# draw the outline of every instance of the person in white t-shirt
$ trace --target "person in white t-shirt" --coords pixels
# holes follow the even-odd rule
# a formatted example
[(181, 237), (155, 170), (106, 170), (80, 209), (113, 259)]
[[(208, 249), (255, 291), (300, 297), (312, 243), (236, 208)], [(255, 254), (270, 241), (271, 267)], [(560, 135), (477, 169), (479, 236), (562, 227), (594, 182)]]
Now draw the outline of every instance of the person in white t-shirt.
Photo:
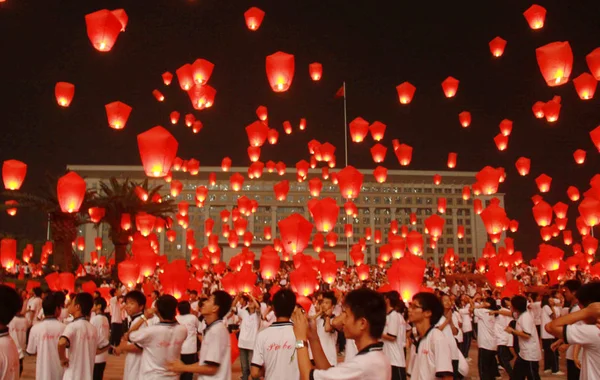
[(542, 310), (541, 299), (538, 293), (531, 293), (530, 298), (530, 303), (528, 306), (535, 323), (538, 335), (539, 337), (541, 333), (542, 315)]
[(140, 369), (139, 378), (146, 380), (164, 380), (168, 379), (175, 380), (179, 378), (179, 375), (167, 368), (169, 363), (180, 358), (182, 346), (187, 336), (187, 328), (178, 324), (176, 320), (177, 306), (178, 303), (175, 297), (168, 295), (162, 295), (156, 301), (156, 313), (160, 321), (158, 324), (153, 325), (140, 329), (145, 320), (139, 320), (136, 324), (132, 326), (128, 333), (128, 340), (142, 349), (142, 358)]
[[(118, 346), (114, 348), (115, 355), (126, 354), (123, 380), (137, 380), (139, 377), (142, 355), (142, 349), (124, 339), (123, 339)], [(144, 328), (148, 326), (144, 312), (146, 301), (146, 297), (142, 292), (136, 290), (126, 293), (125, 300), (124, 308), (131, 320), (130, 326), (132, 326), (141, 320), (145, 321), (139, 328)]]
[(511, 298), (511, 305), (512, 313), (504, 313), (504, 315), (511, 316), (511, 314), (516, 314), (517, 318), (515, 329), (509, 326), (504, 331), (515, 336), (518, 340), (519, 353), (513, 367), (513, 376), (510, 380), (540, 380), (539, 371), (539, 364), (542, 354), (536, 327), (532, 313), (527, 310), (527, 300), (524, 296), (518, 295)]
[(189, 293), (189, 300), (191, 311), (190, 311), (193, 315), (198, 316), (199, 312), (199, 308), (198, 291), (196, 290), (190, 290)]
[[(558, 353), (554, 350), (551, 349), (552, 344), (556, 341), (555, 337), (542, 328), (541, 333), (542, 345), (544, 357), (544, 373), (557, 373), (559, 369)], [(546, 325), (554, 319), (558, 317), (554, 303), (554, 299), (547, 295), (543, 295), (541, 302), (542, 307), (541, 314), (542, 327)]]
[(79, 293), (74, 298), (69, 306), (69, 312), (74, 318), (73, 322), (68, 324), (58, 342), (58, 351), (61, 364), (65, 369), (63, 380), (92, 380), (95, 356), (109, 349), (109, 341), (103, 337), (98, 337), (96, 329), (87, 319), (91, 312), (93, 305), (93, 297), (88, 293)]
[(62, 308), (62, 298), (60, 295), (64, 296), (63, 292), (56, 292), (46, 297), (42, 303), (45, 319), (31, 328), (27, 348), (27, 355), (37, 355), (36, 360), (36, 379), (59, 380), (63, 379), (64, 370), (60, 362), (57, 348), (58, 342), (66, 326), (57, 319), (61, 312)]
[[(105, 298), (99, 297), (94, 300), (94, 305), (92, 311), (95, 315), (90, 319), (90, 323), (96, 328), (99, 340), (109, 341), (110, 335), (110, 327), (108, 317), (104, 314), (104, 310), (108, 307)], [(106, 364), (108, 357), (108, 351), (104, 351), (104, 352), (97, 354), (94, 361), (93, 378), (95, 380), (102, 380), (106, 366)]]
[[(477, 333), (478, 357), (478, 365), (479, 375), (482, 380), (494, 380), (498, 371), (496, 361), (496, 355), (497, 347), (494, 332), (494, 327), (496, 316), (489, 312), (498, 310), (496, 302), (493, 298), (489, 297), (481, 300), (480, 307), (473, 306), (473, 310), (474, 316), (478, 318)], [(477, 295), (473, 301), (479, 300), (479, 295)]]
[[(383, 352), (383, 344), (380, 340), (385, 324), (386, 313), (385, 302), (382, 295), (365, 287), (352, 291), (346, 295), (342, 311), (342, 329), (347, 338), (354, 340), (359, 351), (357, 355), (351, 360), (332, 367), (321, 346), (315, 323), (307, 317), (303, 308), (296, 308), (292, 316), (294, 333), (296, 338), (296, 353), (301, 380), (343, 380), (391, 380), (391, 365), (389, 360)], [(308, 342), (310, 342), (316, 369), (312, 367), (308, 351)]]
[(121, 290), (117, 288), (118, 289), (110, 289), (109, 294), (110, 292), (111, 297), (109, 301), (110, 326), (111, 326), (110, 344), (115, 347), (120, 344), (123, 333), (122, 307), (121, 300)]
[(513, 336), (505, 331), (509, 324), (513, 320), (512, 316), (507, 316), (511, 309), (510, 298), (506, 297), (501, 299), (501, 308), (495, 321), (494, 330), (497, 347), (497, 354), (499, 363), (505, 370), (509, 377), (512, 377), (513, 371), (511, 362), (514, 357), (513, 340)]
[(9, 334), (14, 341), (17, 347), (19, 353), (20, 371), (19, 373), (22, 374), (23, 368), (23, 358), (25, 357), (27, 341), (27, 331), (29, 327), (29, 323), (25, 317), (19, 312), (12, 320), (8, 325), (9, 329)]
[(15, 343), (9, 334), (9, 330), (8, 325), (14, 317), (22, 309), (22, 300), (17, 292), (11, 287), (4, 285), (0, 285), (0, 375), (0, 379), (5, 380), (19, 380), (19, 355), (17, 347)]
[(277, 320), (269, 326), (258, 333), (253, 353), (251, 368), (251, 377), (256, 378), (263, 376), (265, 380), (277, 380), (282, 379), (299, 380), (299, 369), (298, 369), (295, 344), (295, 337), (292, 324), (290, 318), (296, 306), (296, 296), (290, 289), (281, 289), (273, 297), (272, 305)]
[(382, 335), (383, 347), (383, 351), (390, 361), (391, 365), (392, 380), (406, 380), (406, 360), (404, 352), (404, 346), (406, 338), (406, 323), (403, 317), (397, 310), (401, 301), (398, 291), (391, 291), (383, 295), (386, 303), (386, 310), (387, 314), (385, 327)]
[(457, 303), (458, 311), (461, 317), (462, 328), (463, 334), (463, 343), (460, 348), (463, 355), (468, 361), (472, 360), (469, 357), (469, 353), (473, 336), (473, 324), (472, 313), (470, 305), (470, 299), (468, 295), (464, 295), (459, 299), (457, 299)]
[(322, 300), (320, 304), (320, 312), (315, 317), (315, 322), (321, 346), (331, 366), (335, 366), (337, 363), (337, 350), (336, 346), (338, 333), (331, 322), (335, 317), (333, 311), (337, 303), (337, 299), (334, 292), (322, 292)]
[(42, 301), (41, 294), (42, 296), (42, 291), (40, 287), (36, 287), (30, 290), (30, 297), (27, 302), (27, 308), (25, 316), (29, 322), (31, 326), (37, 322), (37, 317), (39, 313), (42, 308)]
[[(564, 351), (566, 346), (567, 380), (580, 380), (581, 354), (581, 346), (576, 344), (565, 344), (561, 336), (552, 346), (552, 350), (559, 348)], [(565, 300), (569, 303), (570, 307), (563, 313), (560, 315), (566, 315), (581, 310), (576, 294), (582, 285), (580, 280), (575, 279), (564, 281), (562, 288)], [(577, 321), (575, 325), (581, 325), (585, 324), (584, 321)]]
[(250, 367), (257, 334), (260, 323), (260, 306), (254, 297), (250, 294), (238, 294), (232, 304), (238, 305), (238, 301), (240, 306), (234, 310), (240, 319), (238, 346), (240, 350), (240, 362), (242, 370), (242, 379), (247, 379), (250, 374)]
[[(194, 314), (191, 313), (191, 304), (187, 301), (180, 301), (177, 306), (178, 314), (176, 317), (178, 323), (186, 328), (187, 334), (186, 338), (182, 346), (180, 358), (183, 363), (188, 364), (192, 364), (198, 362), (198, 331), (200, 323), (198, 317)], [(180, 377), (181, 380), (193, 380), (194, 375), (191, 373), (183, 373)]]
[(179, 360), (168, 363), (168, 370), (179, 373), (189, 372), (199, 374), (198, 380), (231, 380), (231, 348), (229, 332), (223, 322), (223, 319), (230, 310), (232, 305), (232, 298), (227, 292), (221, 291), (215, 291), (204, 303), (201, 309), (201, 313), (204, 317), (207, 324), (204, 334), (198, 363), (190, 364), (185, 364)]

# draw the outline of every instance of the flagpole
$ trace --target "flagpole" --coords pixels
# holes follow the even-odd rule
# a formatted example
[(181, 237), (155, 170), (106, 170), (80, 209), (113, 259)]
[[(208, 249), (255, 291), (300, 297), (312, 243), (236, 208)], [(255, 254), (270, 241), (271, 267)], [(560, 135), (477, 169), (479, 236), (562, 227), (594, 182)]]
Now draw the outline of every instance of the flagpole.
[[(344, 129), (345, 143), (344, 147), (345, 159), (345, 167), (349, 166), (348, 165), (348, 137), (347, 114), (346, 91), (346, 85), (344, 80), (343, 85), (343, 94), (344, 116)], [(346, 239), (346, 265), (350, 266), (349, 265), (349, 242), (350, 238), (348, 236)], [(346, 215), (348, 221), (351, 226), (352, 224), (352, 216)]]

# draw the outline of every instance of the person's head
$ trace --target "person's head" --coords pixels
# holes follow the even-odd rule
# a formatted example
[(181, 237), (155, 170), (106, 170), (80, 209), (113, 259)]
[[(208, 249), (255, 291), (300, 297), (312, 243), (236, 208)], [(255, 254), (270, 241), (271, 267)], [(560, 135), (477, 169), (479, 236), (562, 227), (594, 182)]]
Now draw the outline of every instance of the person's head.
[(530, 295), (531, 298), (533, 302), (534, 302), (538, 301), (539, 295), (537, 292), (532, 292)]
[(344, 306), (342, 314), (343, 318), (343, 331), (347, 338), (356, 339), (362, 336), (367, 335), (374, 339), (380, 339), (384, 329), (386, 320), (386, 304), (383, 296), (376, 292), (367, 288), (361, 288), (352, 291), (347, 294), (344, 301)]
[(116, 295), (116, 290), (115, 288), (111, 288), (109, 291), (110, 296), (113, 297)]
[(546, 294), (542, 296), (541, 303), (542, 307), (547, 305), (549, 306), (550, 295)]
[[(58, 304), (58, 298), (57, 293), (53, 293), (46, 297), (42, 302), (42, 307), (44, 314), (46, 318), (58, 317), (60, 315), (62, 304)], [(64, 293), (59, 293), (62, 294)]]
[(93, 297), (95, 299), (101, 297), (101, 295), (99, 291), (95, 291)]
[(190, 290), (189, 293), (189, 297), (190, 301), (196, 301), (198, 297), (198, 291), (196, 290)]
[(444, 309), (445, 310), (449, 310), (452, 308), (453, 304), (451, 298), (448, 294), (442, 294), (440, 298), (440, 300)]
[(503, 297), (501, 300), (501, 307), (507, 309), (511, 309), (511, 302), (509, 297)]
[(411, 303), (409, 307), (408, 317), (410, 322), (416, 323), (421, 322), (427, 319), (432, 326), (438, 322), (443, 314), (444, 309), (441, 302), (433, 293), (422, 292), (414, 295)]
[(3, 307), (0, 307), (0, 327), (6, 328), (7, 326), (17, 313), (21, 311), (22, 305), (22, 300), (17, 291), (9, 286), (4, 285), (0, 285), (0, 304)]
[(576, 296), (577, 300), (578, 300), (582, 307), (586, 307), (590, 304), (596, 302), (600, 302), (600, 282), (595, 281), (581, 286), (581, 288), (577, 291)]
[(497, 310), (498, 308), (498, 306), (496, 300), (492, 297), (486, 297), (484, 301), (485, 308), (489, 310)]
[(280, 289), (274, 296), (272, 302), (273, 307), (276, 318), (290, 318), (294, 310), (296, 303), (296, 295), (289, 289)]
[(337, 299), (334, 292), (328, 291), (330, 292), (326, 292), (322, 293), (321, 310), (322, 311), (328, 311), (332, 309), (337, 303)]
[(527, 300), (524, 296), (520, 295), (517, 295), (512, 298), (510, 302), (511, 306), (513, 312), (518, 314), (519, 315), (526, 312), (527, 310)]
[(572, 280), (567, 280), (563, 285), (563, 290), (564, 296), (567, 301), (572, 302), (576, 299), (575, 295), (582, 285), (580, 280), (575, 279), (570, 279)]
[(156, 309), (158, 313), (160, 318), (167, 321), (173, 321), (175, 318), (177, 310), (177, 306), (178, 302), (176, 298), (171, 295), (165, 294), (161, 296), (156, 300)]
[(398, 292), (394, 290), (384, 294), (384, 299), (388, 307), (395, 310), (400, 302), (400, 296)]
[(264, 304), (269, 304), (271, 301), (271, 294), (267, 292), (262, 294), (262, 302), (266, 303)]
[(186, 315), (190, 314), (191, 308), (190, 302), (186, 301), (180, 301), (177, 305), (177, 310), (180, 315)]
[(224, 318), (226, 314), (230, 311), (232, 303), (232, 298), (226, 291), (217, 290), (205, 301), (203, 305), (201, 310), (201, 314), (205, 317), (214, 316), (218, 319)]
[(85, 292), (76, 294), (69, 306), (69, 313), (76, 318), (81, 317), (87, 317), (90, 315), (93, 305), (93, 297), (88, 293)]
[(125, 297), (125, 310), (129, 316), (133, 316), (142, 313), (144, 310), (146, 302), (146, 297), (141, 291), (134, 290), (127, 293)]
[(66, 299), (67, 297), (65, 293), (60, 291), (52, 293), (52, 297), (54, 297), (56, 304), (56, 306), (62, 308), (66, 307)]
[(159, 293), (157, 290), (154, 290), (153, 292), (152, 290), (151, 297), (153, 300), (157, 300), (160, 294)]
[(99, 297), (94, 299), (93, 305), (93, 309), (94, 313), (99, 314), (103, 314), (107, 306), (107, 303), (105, 299), (101, 297)]
[(31, 296), (37, 297), (41, 297), (42, 293), (42, 289), (39, 287), (35, 287), (31, 289)]

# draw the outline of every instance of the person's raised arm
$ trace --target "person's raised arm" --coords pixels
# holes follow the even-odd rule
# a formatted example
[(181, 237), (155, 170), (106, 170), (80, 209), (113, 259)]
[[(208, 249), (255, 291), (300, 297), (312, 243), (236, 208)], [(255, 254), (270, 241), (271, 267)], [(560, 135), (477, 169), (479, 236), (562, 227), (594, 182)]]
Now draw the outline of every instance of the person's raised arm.
[(568, 325), (571, 325), (579, 321), (586, 321), (586, 323), (595, 323), (600, 315), (600, 303), (592, 303), (587, 307), (574, 313), (570, 313), (564, 316), (555, 319), (548, 323), (544, 327), (548, 333), (558, 338), (563, 337), (564, 327)]

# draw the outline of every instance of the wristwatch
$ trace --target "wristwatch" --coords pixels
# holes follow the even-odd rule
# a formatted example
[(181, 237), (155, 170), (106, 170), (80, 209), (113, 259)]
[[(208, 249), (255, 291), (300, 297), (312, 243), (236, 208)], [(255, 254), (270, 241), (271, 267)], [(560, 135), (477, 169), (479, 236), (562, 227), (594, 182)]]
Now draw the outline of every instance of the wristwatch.
[(295, 346), (296, 349), (307, 348), (308, 348), (308, 342), (305, 340), (297, 340)]

